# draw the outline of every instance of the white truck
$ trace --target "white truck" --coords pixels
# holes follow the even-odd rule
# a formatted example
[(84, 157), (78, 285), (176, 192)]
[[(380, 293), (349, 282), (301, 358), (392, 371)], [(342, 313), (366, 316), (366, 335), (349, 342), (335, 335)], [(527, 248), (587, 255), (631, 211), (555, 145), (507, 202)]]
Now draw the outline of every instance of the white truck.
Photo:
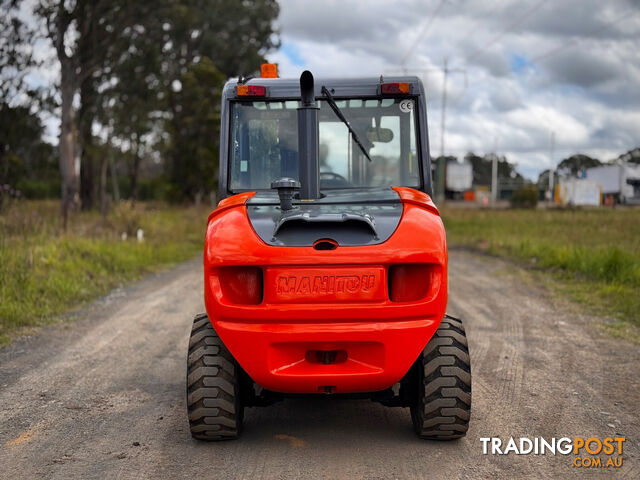
[(600, 186), (603, 197), (611, 195), (615, 198), (617, 202), (625, 204), (640, 204), (640, 164), (620, 161), (618, 163), (593, 167), (586, 170), (586, 179), (594, 182)]
[(556, 202), (564, 206), (599, 206), (601, 203), (601, 190), (599, 184), (591, 180), (580, 178), (561, 178), (556, 188)]
[(473, 168), (471, 162), (465, 158), (461, 161), (453, 159), (449, 159), (446, 164), (445, 188), (447, 195), (454, 198), (461, 197), (465, 191), (472, 189), (473, 177)]

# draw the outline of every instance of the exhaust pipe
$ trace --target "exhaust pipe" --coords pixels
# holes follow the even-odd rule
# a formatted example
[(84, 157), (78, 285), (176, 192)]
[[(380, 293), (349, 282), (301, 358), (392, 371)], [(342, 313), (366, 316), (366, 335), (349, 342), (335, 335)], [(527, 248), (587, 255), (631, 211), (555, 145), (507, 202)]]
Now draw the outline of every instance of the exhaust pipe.
[(301, 106), (298, 110), (298, 148), (300, 188), (300, 199), (320, 199), (319, 170), (319, 133), (318, 114), (319, 108), (315, 102), (314, 83), (313, 74), (309, 71), (305, 70), (300, 77)]

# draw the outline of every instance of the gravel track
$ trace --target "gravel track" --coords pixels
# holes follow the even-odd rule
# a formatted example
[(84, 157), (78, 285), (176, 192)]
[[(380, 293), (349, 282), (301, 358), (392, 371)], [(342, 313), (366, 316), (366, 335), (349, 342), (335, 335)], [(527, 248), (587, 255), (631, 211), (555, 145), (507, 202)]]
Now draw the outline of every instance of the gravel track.
[[(0, 351), (0, 478), (108, 479), (115, 478), (237, 478), (241, 479), (274, 478), (477, 478), (564, 477), (589, 473), (589, 477), (640, 478), (639, 458), (640, 422), (639, 346), (604, 336), (594, 325), (599, 319), (579, 314), (534, 283), (530, 276), (512, 264), (462, 251), (450, 251), (450, 314), (464, 318), (471, 354), (473, 378), (473, 413), (467, 438), (443, 443), (420, 440), (413, 435), (409, 409), (389, 408), (365, 400), (307, 399), (288, 400), (266, 408), (246, 409), (244, 434), (239, 441), (210, 444), (193, 441), (189, 434), (185, 404), (186, 351), (193, 315), (203, 310), (201, 262), (197, 259), (113, 293), (78, 313), (79, 321), (45, 327)], [(626, 436), (623, 468), (587, 472), (570, 466), (573, 456), (484, 456), (479, 437)]]

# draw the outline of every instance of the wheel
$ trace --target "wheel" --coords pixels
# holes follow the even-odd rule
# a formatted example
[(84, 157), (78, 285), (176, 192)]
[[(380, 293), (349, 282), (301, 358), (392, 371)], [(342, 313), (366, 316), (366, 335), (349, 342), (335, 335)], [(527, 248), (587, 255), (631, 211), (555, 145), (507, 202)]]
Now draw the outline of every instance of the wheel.
[(187, 406), (191, 435), (196, 439), (212, 441), (236, 439), (241, 431), (244, 411), (241, 400), (239, 376), (240, 368), (213, 328), (206, 314), (200, 314), (195, 317), (190, 337), (187, 366)]
[(471, 375), (469, 351), (464, 328), (461, 320), (445, 315), (438, 329), (417, 360), (417, 370), (418, 386), (415, 399), (411, 408), (412, 421), (416, 432), (421, 438), (440, 440), (448, 440), (463, 437), (468, 429), (471, 407)]

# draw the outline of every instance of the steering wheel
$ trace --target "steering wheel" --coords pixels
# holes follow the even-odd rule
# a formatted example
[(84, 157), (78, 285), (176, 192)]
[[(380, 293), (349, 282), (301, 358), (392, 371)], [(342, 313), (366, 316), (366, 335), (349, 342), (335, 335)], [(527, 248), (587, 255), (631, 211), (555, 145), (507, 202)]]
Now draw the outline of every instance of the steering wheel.
[(350, 182), (346, 178), (339, 174), (332, 172), (320, 172), (320, 178), (321, 184), (326, 188), (334, 188), (347, 187), (351, 186)]

